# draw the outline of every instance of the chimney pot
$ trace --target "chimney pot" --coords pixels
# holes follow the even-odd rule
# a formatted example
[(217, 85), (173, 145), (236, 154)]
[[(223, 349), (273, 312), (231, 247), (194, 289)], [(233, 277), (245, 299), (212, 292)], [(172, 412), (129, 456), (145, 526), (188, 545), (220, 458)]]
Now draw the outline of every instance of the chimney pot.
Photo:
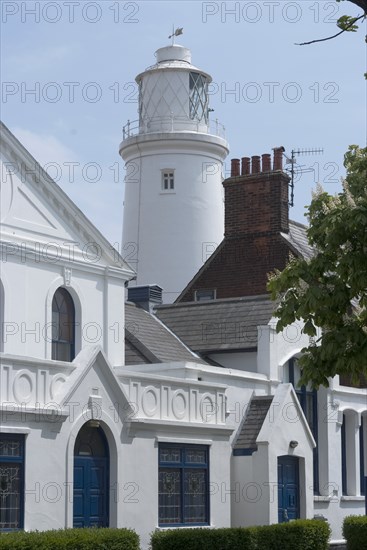
[(282, 170), (283, 168), (283, 154), (285, 150), (285, 148), (281, 146), (273, 149), (274, 153), (274, 158), (273, 169), (276, 170)]
[(270, 172), (271, 170), (271, 155), (269, 154), (263, 154), (262, 157), (262, 172)]
[(231, 177), (241, 176), (240, 175), (240, 159), (232, 159), (231, 162)]
[(241, 174), (244, 175), (249, 175), (251, 170), (251, 161), (250, 157), (243, 157), (242, 160)]
[(261, 169), (260, 162), (260, 156), (252, 156), (252, 174), (255, 174), (260, 173)]

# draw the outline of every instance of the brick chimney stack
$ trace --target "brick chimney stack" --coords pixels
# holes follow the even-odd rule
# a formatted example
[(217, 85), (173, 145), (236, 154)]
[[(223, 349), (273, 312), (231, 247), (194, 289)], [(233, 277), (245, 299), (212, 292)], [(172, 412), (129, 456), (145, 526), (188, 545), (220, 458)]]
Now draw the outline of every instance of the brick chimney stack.
[(288, 197), (289, 177), (283, 170), (283, 154), (285, 150), (282, 146), (273, 149), (273, 169), (271, 154), (265, 154), (261, 156), (243, 157), (241, 164), (239, 159), (232, 160), (231, 169), (231, 177), (223, 182), (225, 193), (225, 236), (234, 238), (245, 235), (261, 234), (265, 235), (281, 231), (288, 233), (289, 214)]
[(289, 232), (288, 201), (289, 176), (284, 171), (282, 166), (284, 147), (278, 147), (273, 149), (273, 155), (266, 153), (260, 156), (244, 157), (232, 160), (231, 167), (231, 176), (223, 182), (225, 193), (225, 234), (224, 239), (212, 256), (189, 284), (179, 299), (184, 302), (195, 300), (195, 292), (201, 289), (215, 289), (216, 299), (263, 295), (267, 293), (268, 274), (276, 269), (282, 270), (287, 265), (290, 249), (287, 242), (281, 234)]

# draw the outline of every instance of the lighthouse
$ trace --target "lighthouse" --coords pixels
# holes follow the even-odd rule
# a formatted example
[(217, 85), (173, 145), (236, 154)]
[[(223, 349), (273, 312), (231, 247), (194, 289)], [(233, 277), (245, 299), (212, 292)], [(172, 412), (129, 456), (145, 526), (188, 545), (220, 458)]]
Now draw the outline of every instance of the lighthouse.
[(139, 93), (139, 120), (125, 124), (119, 151), (126, 167), (122, 249), (122, 255), (137, 272), (136, 280), (129, 284), (139, 285), (158, 284), (163, 290), (163, 299), (165, 303), (173, 302), (223, 239), (224, 225), (224, 212), (222, 183), (223, 163), (228, 153), (228, 144), (225, 138), (223, 126), (216, 120), (209, 121), (209, 85), (212, 80), (211, 76), (192, 64), (190, 50), (177, 43), (156, 50), (156, 62), (136, 77)]

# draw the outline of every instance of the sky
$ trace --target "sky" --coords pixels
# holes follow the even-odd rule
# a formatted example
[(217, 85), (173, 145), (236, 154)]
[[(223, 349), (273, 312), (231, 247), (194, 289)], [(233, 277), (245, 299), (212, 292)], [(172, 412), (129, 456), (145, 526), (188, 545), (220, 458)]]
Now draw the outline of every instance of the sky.
[(183, 27), (183, 33), (176, 42), (191, 49), (193, 64), (210, 74), (213, 79), (210, 89), (211, 118), (217, 118), (225, 126), (230, 152), (225, 164), (227, 176), (231, 159), (271, 152), (272, 147), (283, 145), (289, 158), (293, 149), (323, 149), (323, 153), (297, 155), (297, 163), (305, 170), (295, 178), (295, 205), (289, 213), (292, 219), (306, 224), (305, 208), (318, 181), (330, 193), (339, 193), (344, 172), (343, 157), (350, 144), (364, 145), (366, 136), (366, 98), (364, 29), (354, 33), (345, 33), (334, 40), (299, 47), (295, 43), (326, 37), (337, 33), (336, 20), (342, 15), (360, 15), (360, 10), (351, 3), (319, 0), (218, 2), (208, 1), (129, 1), (107, 0), (96, 2), (86, 0), (50, 1), (11, 1), (1, 0), (1, 119), (113, 245), (120, 249), (124, 198), (124, 164), (118, 153), (123, 127), (128, 120), (137, 120), (138, 97), (135, 76), (155, 62), (154, 52), (169, 43), (172, 27)]

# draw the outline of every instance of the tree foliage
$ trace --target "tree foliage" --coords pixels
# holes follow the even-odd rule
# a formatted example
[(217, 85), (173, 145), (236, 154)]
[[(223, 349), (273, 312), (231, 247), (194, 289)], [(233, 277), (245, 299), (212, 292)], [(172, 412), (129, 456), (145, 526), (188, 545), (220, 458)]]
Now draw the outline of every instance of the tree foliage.
[(346, 178), (343, 182), (343, 191), (334, 197), (318, 186), (308, 210), (309, 221), (308, 238), (315, 251), (312, 259), (292, 258), (283, 272), (277, 272), (270, 277), (268, 285), (273, 300), (280, 300), (276, 312), (278, 332), (299, 319), (304, 321), (303, 332), (310, 337), (310, 345), (302, 350), (303, 355), (299, 362), (302, 370), (302, 383), (311, 382), (315, 388), (321, 385), (328, 386), (328, 378), (340, 374), (346, 375), (355, 381), (362, 375), (367, 376), (367, 149), (352, 145), (345, 156)]
[[(367, 0), (346, 0), (348, 1), (356, 5), (363, 10), (363, 14), (357, 18), (346, 15), (339, 18), (337, 22), (337, 25), (340, 29), (349, 31), (350, 32), (356, 32), (359, 26), (355, 25), (355, 20), (365, 18), (367, 14)], [(345, 0), (335, 0), (338, 2), (344, 2)]]

